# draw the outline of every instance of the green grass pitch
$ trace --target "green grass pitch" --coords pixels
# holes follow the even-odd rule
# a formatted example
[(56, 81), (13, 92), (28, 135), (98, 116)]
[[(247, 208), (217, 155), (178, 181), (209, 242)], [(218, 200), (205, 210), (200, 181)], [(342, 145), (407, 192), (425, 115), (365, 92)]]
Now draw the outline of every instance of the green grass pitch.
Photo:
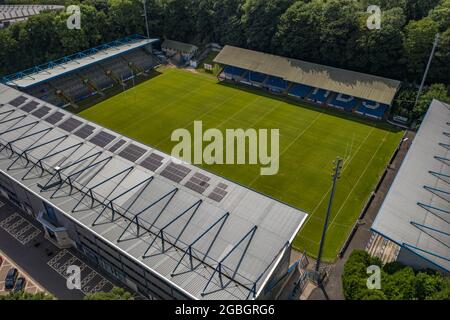
[(345, 160), (341, 178), (338, 183), (324, 250), (324, 260), (333, 261), (355, 222), (370, 194), (402, 137), (403, 132), (390, 129), (386, 124), (376, 124), (332, 111), (309, 107), (257, 91), (218, 82), (213, 76), (174, 69), (163, 69), (161, 74), (131, 89), (81, 112), (81, 116), (170, 154), (175, 143), (170, 140), (172, 130), (179, 128), (185, 128), (193, 132), (193, 120), (203, 120), (203, 128), (218, 128), (222, 130), (230, 128), (255, 128), (280, 129), (280, 170), (276, 176), (261, 176), (259, 165), (223, 165), (203, 166), (208, 170), (306, 211), (309, 215), (293, 244), (296, 249), (305, 250), (312, 256), (316, 257), (331, 186), (331, 174), (335, 158), (340, 155)]

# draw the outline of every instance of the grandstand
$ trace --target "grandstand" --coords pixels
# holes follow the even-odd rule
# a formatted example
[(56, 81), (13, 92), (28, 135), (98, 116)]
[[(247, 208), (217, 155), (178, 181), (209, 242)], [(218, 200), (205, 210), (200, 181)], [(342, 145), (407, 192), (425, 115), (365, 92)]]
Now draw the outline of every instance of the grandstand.
[(398, 245), (400, 249), (396, 257), (398, 261), (418, 269), (433, 268), (441, 271), (450, 272), (450, 215), (449, 181), (450, 174), (449, 165), (450, 145), (449, 120), (450, 106), (437, 100), (433, 100), (417, 134), (401, 166), (371, 228), (377, 234)]
[(136, 76), (145, 74), (158, 64), (158, 59), (152, 55), (152, 44), (158, 41), (157, 39), (147, 39), (137, 34), (123, 39), (118, 40), (93, 48), (13, 74), (4, 77), (1, 82), (60, 107), (71, 105), (76, 106), (77, 102), (97, 94), (101, 94), (106, 90), (116, 85), (124, 86), (128, 80)]
[(40, 13), (44, 11), (57, 11), (64, 10), (64, 6), (56, 5), (0, 5), (0, 28), (5, 27), (13, 23), (25, 20), (29, 17)]
[(175, 160), (169, 155), (12, 88), (0, 84), (0, 193), (21, 207), (26, 207), (41, 225), (46, 237), (60, 248), (74, 247), (118, 281), (146, 297), (154, 299), (267, 299), (275, 297), (288, 270), (292, 241), (307, 217), (307, 213), (192, 165)]
[(351, 112), (375, 119), (381, 120), (386, 114), (400, 86), (399, 81), (321, 65), (230, 46), (225, 46), (213, 61), (225, 66), (219, 75), (220, 80), (229, 80), (265, 89), (278, 94), (283, 94), (323, 106), (333, 107), (347, 112)]

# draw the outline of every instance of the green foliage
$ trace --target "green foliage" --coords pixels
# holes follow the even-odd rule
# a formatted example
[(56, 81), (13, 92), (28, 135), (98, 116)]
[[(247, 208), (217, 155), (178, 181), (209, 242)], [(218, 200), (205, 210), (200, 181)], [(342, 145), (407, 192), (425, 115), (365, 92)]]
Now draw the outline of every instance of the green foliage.
[(381, 266), (381, 261), (378, 259), (371, 258), (367, 252), (363, 250), (354, 250), (345, 264), (342, 279), (344, 295), (348, 300), (442, 300), (446, 300), (450, 299), (450, 277), (442, 275), (432, 270), (422, 271), (415, 273), (412, 268), (405, 266), (398, 262), (389, 263), (383, 266), (381, 273), (381, 290), (368, 290), (366, 282), (369, 275), (366, 272), (367, 267), (374, 264)]
[(434, 84), (428, 88), (420, 97), (418, 102), (415, 108), (413, 109), (413, 113), (417, 118), (425, 114), (430, 104), (433, 99), (437, 99), (443, 102), (450, 103), (450, 97), (447, 90), (446, 86), (443, 84)]
[(0, 295), (0, 300), (54, 300), (54, 298), (52, 295), (41, 292), (37, 293), (34, 294), (23, 291), (19, 291), (15, 292), (11, 292), (6, 295)]
[(114, 287), (111, 291), (107, 292), (98, 292), (91, 294), (89, 294), (84, 297), (84, 300), (133, 300), (132, 294), (119, 287)]
[[(435, 83), (447, 83), (450, 72), (450, 0), (232, 0), (146, 0), (149, 30), (150, 36), (173, 39), (202, 45), (211, 42), (234, 45), (324, 64), (406, 81), (415, 84), (420, 83), (432, 46), (435, 33), (440, 32), (440, 41), (428, 77), (428, 85)], [(0, 31), (0, 76), (26, 68), (135, 33), (146, 34), (142, 0), (48, 0), (47, 3), (66, 4), (81, 4), (81, 30), (67, 30), (65, 23), (67, 15), (64, 11), (57, 13), (45, 13), (9, 27)], [(369, 15), (366, 11), (368, 4), (380, 5), (382, 11), (381, 30), (369, 30), (365, 24)], [(11, 3), (42, 3), (42, 0), (7, 0)], [(402, 107), (398, 109), (400, 114), (407, 114), (413, 110)], [(414, 117), (423, 115), (413, 112)]]

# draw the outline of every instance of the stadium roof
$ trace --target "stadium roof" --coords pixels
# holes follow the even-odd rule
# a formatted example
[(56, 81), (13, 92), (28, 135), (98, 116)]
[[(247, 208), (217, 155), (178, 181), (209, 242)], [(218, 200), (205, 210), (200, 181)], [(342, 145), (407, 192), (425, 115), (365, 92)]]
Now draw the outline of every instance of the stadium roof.
[(399, 81), (337, 68), (316, 64), (303, 61), (240, 48), (227, 45), (222, 50), (215, 58), (213, 62), (237, 67), (282, 78), (288, 81), (307, 85), (353, 96), (359, 98), (370, 100), (385, 104), (390, 105), (400, 85)]
[(24, 20), (28, 17), (39, 14), (40, 12), (50, 10), (54, 11), (57, 10), (64, 10), (64, 6), (56, 5), (0, 5), (0, 23), (3, 23), (7, 21), (12, 22)]
[(372, 226), (373, 230), (445, 270), (450, 271), (450, 196), (450, 167), (450, 106), (437, 100), (433, 100), (418, 132), (384, 201)]
[[(66, 216), (84, 226), (138, 263), (195, 299), (244, 299), (257, 297), (306, 218), (306, 213), (199, 168), (179, 161), (165, 154), (7, 86), (0, 85), (0, 171), (63, 212)], [(223, 285), (218, 276), (222, 275)]]
[(158, 39), (147, 39), (141, 36), (136, 35), (118, 40), (93, 48), (41, 65), (29, 69), (4, 77), (2, 81), (4, 83), (19, 88), (27, 88), (59, 77), (72, 72), (128, 52), (158, 41)]
[(162, 48), (166, 48), (173, 49), (180, 52), (189, 53), (194, 53), (197, 49), (198, 51), (198, 47), (194, 45), (173, 40), (169, 40), (167, 39), (163, 42), (162, 47)]

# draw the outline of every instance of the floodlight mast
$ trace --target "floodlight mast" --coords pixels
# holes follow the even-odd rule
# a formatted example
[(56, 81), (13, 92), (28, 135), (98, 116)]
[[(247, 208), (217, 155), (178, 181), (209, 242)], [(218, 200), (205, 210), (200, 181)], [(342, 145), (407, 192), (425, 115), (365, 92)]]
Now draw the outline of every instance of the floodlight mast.
[(425, 83), (431, 64), (433, 58), (437, 47), (439, 42), (439, 34), (438, 32), (435, 36), (435, 37), (431, 53), (423, 76), (422, 81), (417, 94), (415, 102), (414, 107), (415, 108), (417, 104), (421, 94), (423, 90), (423, 87)]
[(332, 178), (333, 178), (331, 194), (330, 195), (327, 211), (324, 225), (321, 239), (320, 243), (318, 256), (316, 264), (315, 271), (317, 278), (318, 285), (321, 285), (321, 280), (320, 269), (321, 259), (323, 251), (323, 248), (326, 236), (327, 229), (333, 201), (336, 188), (337, 181), (340, 177), (340, 173), (343, 165), (343, 160), (339, 156), (334, 162), (335, 166), (333, 170)]
[(147, 39), (150, 39), (149, 32), (148, 20), (147, 13), (146, 4), (146, 0), (143, 0), (144, 15), (145, 19), (146, 31)]

